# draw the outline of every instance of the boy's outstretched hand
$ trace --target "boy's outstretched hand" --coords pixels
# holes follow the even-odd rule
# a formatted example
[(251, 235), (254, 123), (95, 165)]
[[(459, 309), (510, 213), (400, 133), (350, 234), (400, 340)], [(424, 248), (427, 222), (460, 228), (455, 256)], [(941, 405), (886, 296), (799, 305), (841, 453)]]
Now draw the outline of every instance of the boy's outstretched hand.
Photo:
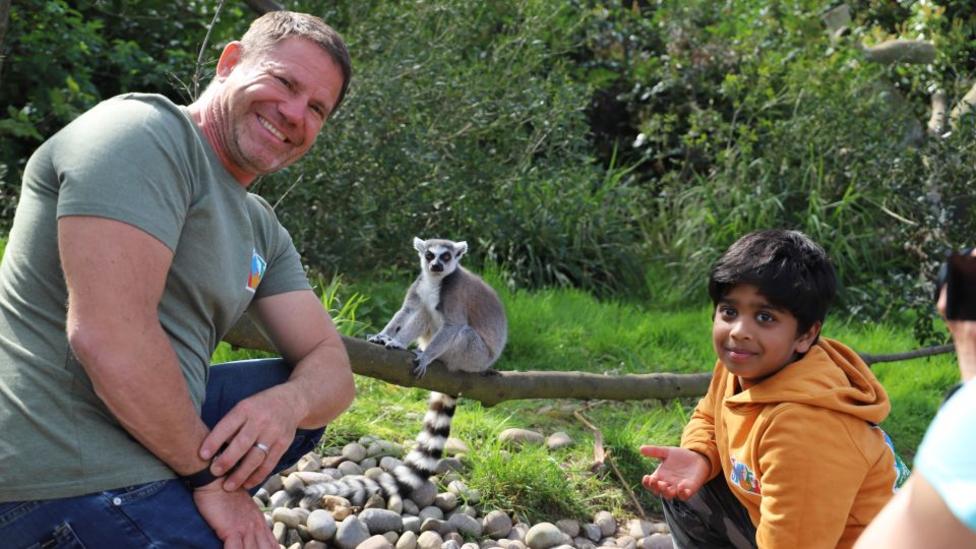
[(676, 497), (681, 500), (686, 501), (696, 493), (706, 481), (710, 470), (710, 466), (706, 458), (698, 453), (684, 448), (644, 445), (640, 449), (641, 454), (647, 457), (662, 460), (653, 474), (643, 476), (642, 485), (654, 494), (666, 499), (672, 499)]

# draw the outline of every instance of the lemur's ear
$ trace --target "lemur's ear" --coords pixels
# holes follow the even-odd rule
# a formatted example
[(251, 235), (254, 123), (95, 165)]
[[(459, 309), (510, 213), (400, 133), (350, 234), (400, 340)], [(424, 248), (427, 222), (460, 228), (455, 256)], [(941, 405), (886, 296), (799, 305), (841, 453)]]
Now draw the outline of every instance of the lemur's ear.
[(425, 249), (425, 241), (417, 237), (414, 237), (413, 241), (413, 245), (414, 247), (417, 251), (422, 253)]
[(465, 254), (468, 248), (466, 241), (462, 241), (455, 243), (454, 250), (455, 257), (458, 259)]

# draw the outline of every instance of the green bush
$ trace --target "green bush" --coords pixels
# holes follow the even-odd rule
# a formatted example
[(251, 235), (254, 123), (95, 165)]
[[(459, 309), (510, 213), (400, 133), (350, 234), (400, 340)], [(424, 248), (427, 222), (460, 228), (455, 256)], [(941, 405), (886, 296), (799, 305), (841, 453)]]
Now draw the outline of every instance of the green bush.
[(311, 157), (289, 170), (263, 180), (259, 191), (279, 202), (277, 210), (310, 263), (352, 273), (368, 273), (395, 265), (413, 267), (416, 258), (409, 243), (414, 235), (468, 240), (474, 257), (490, 259), (510, 271), (515, 282), (529, 284), (570, 284), (599, 289), (622, 289), (641, 280), (634, 206), (639, 201), (622, 168), (603, 169), (592, 160), (583, 110), (590, 91), (570, 78), (566, 53), (574, 46), (569, 40), (581, 14), (546, 2), (416, 2), (408, 9), (398, 4), (357, 5), (324, 14), (327, 20), (336, 20), (350, 43), (355, 73), (348, 102), (326, 129)]

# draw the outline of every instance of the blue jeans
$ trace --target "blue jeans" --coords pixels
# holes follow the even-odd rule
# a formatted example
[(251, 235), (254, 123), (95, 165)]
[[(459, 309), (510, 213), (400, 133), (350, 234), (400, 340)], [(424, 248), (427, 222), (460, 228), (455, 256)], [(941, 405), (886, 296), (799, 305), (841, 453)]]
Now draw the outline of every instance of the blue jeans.
[[(69, 498), (0, 503), (0, 546), (16, 548), (148, 548), (181, 547), (219, 548), (223, 545), (197, 510), (190, 491), (177, 479), (152, 482)], [(211, 428), (241, 400), (287, 380), (292, 368), (280, 359), (260, 359), (211, 366), (206, 396), (202, 411), (202, 419)], [(324, 430), (298, 430), (292, 444), (275, 467), (274, 472), (287, 468), (316, 446)]]

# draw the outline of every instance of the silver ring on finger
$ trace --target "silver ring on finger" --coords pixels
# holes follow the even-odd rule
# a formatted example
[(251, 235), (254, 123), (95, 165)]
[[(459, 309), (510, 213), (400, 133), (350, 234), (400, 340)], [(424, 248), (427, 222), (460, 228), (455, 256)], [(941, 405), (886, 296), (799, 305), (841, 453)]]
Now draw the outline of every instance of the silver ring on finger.
[(260, 450), (266, 454), (266, 455), (269, 454), (270, 448), (269, 446), (260, 442), (256, 442), (253, 447), (256, 448)]

